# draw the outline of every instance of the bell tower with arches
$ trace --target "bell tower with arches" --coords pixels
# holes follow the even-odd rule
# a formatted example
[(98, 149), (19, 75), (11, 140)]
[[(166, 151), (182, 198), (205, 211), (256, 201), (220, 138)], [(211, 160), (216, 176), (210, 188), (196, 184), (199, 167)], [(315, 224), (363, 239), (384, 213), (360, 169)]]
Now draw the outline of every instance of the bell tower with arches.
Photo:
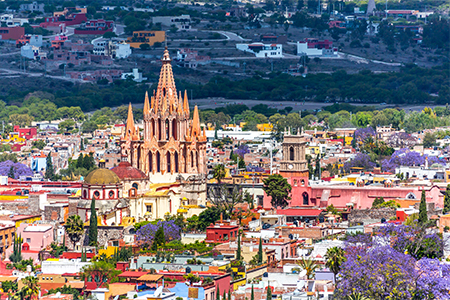
[(309, 172), (307, 162), (305, 155), (306, 141), (300, 129), (297, 130), (297, 134), (292, 134), (290, 128), (284, 132), (284, 136), (282, 146), (282, 159), (280, 163), (280, 175), (287, 179), (292, 188), (290, 206), (310, 206), (312, 205), (309, 199), (310, 193), (308, 186)]

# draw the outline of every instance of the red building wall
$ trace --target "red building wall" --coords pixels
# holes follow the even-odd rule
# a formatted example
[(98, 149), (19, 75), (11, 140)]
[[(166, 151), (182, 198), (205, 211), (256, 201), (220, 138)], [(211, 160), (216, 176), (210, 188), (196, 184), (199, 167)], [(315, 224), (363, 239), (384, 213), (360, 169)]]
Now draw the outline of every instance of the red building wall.
[(28, 140), (36, 136), (37, 134), (37, 128), (21, 128), (17, 125), (15, 125), (14, 128), (14, 132), (20, 133), (19, 134), (19, 136)]
[(2, 40), (16, 40), (18, 39), (25, 34), (25, 32), (24, 27), (21, 27), (18, 26), (14, 27), (0, 27), (0, 35)]

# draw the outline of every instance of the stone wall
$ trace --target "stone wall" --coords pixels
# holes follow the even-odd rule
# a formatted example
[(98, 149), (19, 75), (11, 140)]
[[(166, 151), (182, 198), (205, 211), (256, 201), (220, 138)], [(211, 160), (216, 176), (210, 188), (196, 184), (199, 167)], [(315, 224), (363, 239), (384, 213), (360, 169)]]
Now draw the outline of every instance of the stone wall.
[(396, 216), (396, 208), (380, 208), (378, 209), (368, 209), (352, 210), (348, 217), (349, 223), (349, 227), (357, 223), (373, 223), (380, 222), (383, 217), (387, 222), (391, 218)]
[(64, 218), (65, 212), (65, 207), (61, 205), (55, 206), (51, 205), (47, 205), (44, 209), (44, 220), (47, 221), (54, 221), (58, 222), (63, 223), (65, 222)]
[[(122, 240), (124, 236), (123, 233), (123, 226), (98, 226), (98, 245), (101, 246), (107, 246), (107, 243), (112, 240)], [(85, 233), (83, 237), (81, 239), (83, 246), (88, 246), (89, 244), (89, 226), (85, 226)]]
[(2, 202), (0, 205), (1, 209), (11, 211), (15, 213), (27, 215), (38, 215), (42, 214), (39, 208), (39, 195), (29, 195), (28, 199), (14, 201), (8, 202)]

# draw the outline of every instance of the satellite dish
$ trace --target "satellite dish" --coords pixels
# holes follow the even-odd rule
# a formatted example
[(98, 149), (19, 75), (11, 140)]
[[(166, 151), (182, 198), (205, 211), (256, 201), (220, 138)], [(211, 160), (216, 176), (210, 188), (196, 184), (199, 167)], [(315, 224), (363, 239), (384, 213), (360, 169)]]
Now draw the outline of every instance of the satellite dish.
[(302, 270), (299, 274), (299, 277), (303, 277), (306, 276), (307, 272), (306, 270)]

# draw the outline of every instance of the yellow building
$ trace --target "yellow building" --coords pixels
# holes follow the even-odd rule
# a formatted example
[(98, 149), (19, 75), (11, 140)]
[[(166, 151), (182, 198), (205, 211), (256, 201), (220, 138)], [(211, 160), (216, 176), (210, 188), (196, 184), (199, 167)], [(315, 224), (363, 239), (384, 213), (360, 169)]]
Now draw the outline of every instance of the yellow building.
[(8, 143), (12, 142), (17, 143), (24, 143), (26, 142), (26, 138), (21, 137), (20, 138), (19, 133), (10, 133), (10, 134), (9, 138), (5, 139), (3, 139), (3, 142)]
[(149, 46), (153, 46), (156, 42), (163, 43), (165, 40), (165, 31), (134, 31), (132, 35), (132, 36), (127, 38), (127, 43), (130, 44), (130, 47), (135, 48), (140, 48), (141, 43), (142, 44), (148, 44)]
[(263, 123), (265, 124), (257, 124), (257, 129), (260, 131), (264, 131), (264, 132), (268, 131), (272, 131), (273, 127), (273, 125), (268, 123)]

